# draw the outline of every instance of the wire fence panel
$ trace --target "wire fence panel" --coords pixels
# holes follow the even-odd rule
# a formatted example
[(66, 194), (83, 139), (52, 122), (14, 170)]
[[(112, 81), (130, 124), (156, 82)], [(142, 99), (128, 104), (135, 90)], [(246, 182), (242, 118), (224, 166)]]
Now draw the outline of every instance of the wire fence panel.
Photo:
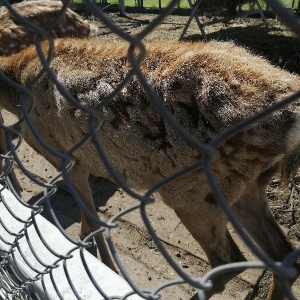
[[(13, 191), (18, 202), (12, 205), (4, 189), (1, 195), (1, 294), (2, 298), (39, 299), (41, 295), (34, 283), (38, 281), (45, 299), (68, 299), (59, 289), (55, 274), (57, 267), (63, 269), (65, 286), (74, 299), (87, 299), (83, 291), (79, 290), (68, 264), (72, 257), (77, 256), (90, 283), (101, 299), (131, 299), (132, 294), (147, 299), (159, 299), (161, 291), (186, 282), (198, 291), (192, 299), (207, 299), (213, 292), (220, 292), (228, 281), (246, 269), (270, 269), (276, 276), (273, 287), (273, 295), (296, 299), (290, 285), (297, 273), (296, 262), (300, 254), (299, 249), (294, 249), (270, 214), (266, 196), (266, 186), (277, 172), (293, 174), (299, 157), (299, 77), (274, 67), (264, 60), (233, 44), (216, 42), (183, 43), (179, 42), (151, 43), (143, 41), (176, 7), (178, 0), (170, 1), (169, 5), (137, 35), (130, 35), (111, 21), (93, 1), (85, 0), (85, 7), (115, 34), (121, 38), (123, 42), (109, 43), (94, 39), (54, 39), (49, 32), (65, 31), (76, 32), (82, 29), (82, 37), (87, 34), (86, 24), (80, 23), (67, 9), (69, 2), (64, 2), (60, 9), (41, 28), (38, 13), (34, 24), (20, 16), (7, 0), (2, 0), (17, 24), (25, 24), (34, 34), (34, 46), (22, 45), (23, 51), (0, 58), (1, 94), (1, 107), (19, 117), (13, 126), (0, 125), (6, 134), (6, 140), (0, 137), (2, 152), (2, 184)], [(144, 289), (135, 284), (123, 263), (112, 236), (118, 221), (133, 211), (138, 211), (148, 232), (160, 253), (178, 276), (175, 280), (166, 280), (153, 289)], [(156, 191), (160, 194), (166, 204), (170, 206), (207, 254), (212, 269), (203, 276), (191, 277), (170, 255), (156, 233), (146, 209), (153, 202)], [(98, 217), (87, 180), (90, 174), (112, 180), (137, 202), (105, 221)], [(97, 245), (103, 261), (113, 269), (116, 265), (132, 289), (122, 295), (110, 296), (96, 279), (85, 258), (85, 249), (91, 247), (94, 239)], [(52, 196), (57, 190), (57, 184), (62, 178), (82, 212), (81, 242), (67, 234), (53, 210)], [(57, 175), (46, 183), (29, 173), (17, 151), (23, 139), (60, 171)], [(29, 204), (20, 197), (21, 191), (12, 169), (13, 161), (30, 180), (44, 189), (44, 195), (33, 204)], [(47, 210), (57, 228), (67, 241), (64, 253), (58, 252), (52, 235), (41, 232), (39, 217), (43, 209)], [(300, 24), (277, 0), (266, 2), (296, 35), (300, 35)], [(247, 262), (226, 228), (228, 219), (258, 260)], [(67, 15), (71, 23), (59, 23)], [(46, 281), (52, 284), (51, 292), (45, 285)], [(27, 273), (19, 264), (26, 265)], [(27, 9), (37, 4), (30, 3)]]

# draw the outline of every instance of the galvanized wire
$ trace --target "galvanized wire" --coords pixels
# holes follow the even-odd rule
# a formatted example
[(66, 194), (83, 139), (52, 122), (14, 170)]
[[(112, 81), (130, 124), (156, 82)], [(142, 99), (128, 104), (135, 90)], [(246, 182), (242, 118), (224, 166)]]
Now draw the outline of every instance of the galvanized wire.
[[(101, 100), (101, 104), (95, 109), (81, 105), (68, 93), (52, 71), (49, 65), (53, 56), (54, 42), (47, 30), (51, 29), (59, 20), (70, 2), (65, 0), (60, 14), (48, 24), (46, 29), (30, 23), (16, 13), (7, 0), (1, 0), (18, 21), (36, 31), (35, 46), (43, 67), (37, 76), (24, 86), (18, 84), (0, 72), (0, 79), (18, 91), (19, 101), (24, 117), (12, 127), (0, 126), (6, 130), (10, 152), (6, 155), (2, 155), (4, 172), (1, 177), (2, 183), (7, 183), (12, 191), (15, 191), (8, 176), (12, 167), (11, 160), (15, 161), (30, 180), (44, 188), (44, 196), (33, 205), (29, 205), (14, 192), (19, 203), (30, 210), (29, 214), (21, 218), (11, 209), (2, 196), (0, 201), (12, 217), (23, 225), (18, 232), (12, 232), (0, 218), (1, 225), (11, 238), (0, 236), (1, 241), (6, 244), (7, 248), (1, 250), (0, 291), (8, 298), (15, 298), (24, 299), (31, 298), (40, 299), (39, 294), (36, 290), (34, 282), (41, 279), (44, 290), (44, 295), (46, 299), (50, 298), (44, 280), (48, 274), (59, 299), (63, 299), (52, 272), (62, 263), (68, 283), (76, 298), (81, 299), (80, 294), (76, 288), (69, 273), (67, 263), (75, 251), (79, 249), (83, 266), (88, 276), (100, 295), (107, 299), (113, 299), (106, 294), (98, 283), (85, 260), (84, 249), (90, 246), (93, 237), (103, 232), (115, 261), (123, 276), (134, 290), (130, 294), (118, 295), (115, 299), (125, 299), (131, 294), (135, 293), (146, 299), (159, 299), (160, 292), (168, 287), (179, 284), (188, 283), (198, 290), (199, 299), (205, 299), (205, 291), (211, 288), (211, 279), (222, 273), (253, 268), (270, 269), (277, 274), (288, 299), (295, 299), (288, 280), (294, 276), (296, 271), (293, 265), (300, 255), (299, 250), (295, 250), (281, 263), (276, 262), (258, 248), (249, 237), (237, 219), (224, 196), (212, 171), (211, 163), (218, 155), (217, 147), (220, 143), (269, 115), (275, 111), (298, 99), (300, 95), (300, 91), (215, 136), (208, 144), (204, 144), (191, 134), (178, 122), (153, 90), (140, 70), (140, 66), (145, 54), (143, 39), (165, 19), (173, 10), (180, 0), (172, 0), (150, 24), (138, 34), (134, 36), (127, 33), (112, 22), (98, 6), (92, 0), (85, 0), (86, 8), (113, 32), (128, 43), (128, 56), (131, 68), (122, 82), (115, 88), (113, 92)], [(170, 255), (156, 234), (146, 212), (146, 207), (153, 202), (152, 194), (163, 186), (199, 168), (205, 171), (207, 179), (220, 206), (244, 241), (261, 261), (255, 262), (243, 262), (229, 264), (215, 268), (208, 272), (203, 277), (192, 278), (181, 269)], [(98, 128), (103, 124), (104, 118), (102, 108), (108, 105), (120, 92), (133, 76), (137, 77), (153, 104), (168, 123), (182, 138), (189, 145), (203, 154), (202, 159), (180, 170), (152, 186), (142, 195), (132, 190), (116, 171), (102, 146), (101, 140), (97, 134)], [(135, 284), (123, 265), (111, 237), (111, 232), (120, 218), (134, 210), (140, 211), (144, 223), (155, 244), (168, 263), (178, 275), (178, 279), (165, 281), (152, 290), (143, 290)], [(34, 108), (36, 99), (31, 89), (33, 84), (46, 72), (58, 90), (69, 103), (89, 116), (88, 121), (89, 132), (71, 149), (65, 153), (59, 152), (48, 145), (42, 138), (36, 129), (30, 118), (30, 113)], [(69, 172), (75, 163), (72, 154), (90, 140), (92, 140), (101, 160), (116, 183), (127, 193), (140, 202), (123, 210), (105, 222), (95, 218), (86, 206), (76, 191), (69, 177)], [(79, 242), (69, 236), (62, 227), (53, 209), (50, 196), (57, 191), (56, 182), (63, 178), (75, 200), (81, 208), (85, 210), (90, 219), (102, 226), (102, 228), (86, 237), (83, 241)], [(19, 126), (23, 122), (27, 123), (34, 135), (47, 151), (61, 160), (60, 173), (53, 179), (45, 184), (33, 176), (26, 168), (18, 156), (17, 151), (21, 143), (21, 134), (18, 130)], [(53, 221), (72, 246), (66, 253), (58, 253), (47, 241), (39, 229), (36, 219), (43, 209), (47, 209)], [(278, 0), (266, 1), (277, 15), (300, 37), (300, 25), (282, 6)], [(33, 228), (43, 244), (55, 258), (51, 263), (45, 262), (36, 249), (32, 246), (29, 232)], [(24, 236), (33, 256), (39, 263), (39, 267), (34, 266), (29, 258), (24, 255), (18, 241)], [(32, 272), (32, 276), (27, 276), (18, 265), (18, 261), (15, 256), (16, 248)], [(41, 39), (47, 39), (49, 43), (49, 50), (46, 58), (40, 47)], [(18, 143), (13, 143), (13, 138), (16, 134), (20, 136)]]

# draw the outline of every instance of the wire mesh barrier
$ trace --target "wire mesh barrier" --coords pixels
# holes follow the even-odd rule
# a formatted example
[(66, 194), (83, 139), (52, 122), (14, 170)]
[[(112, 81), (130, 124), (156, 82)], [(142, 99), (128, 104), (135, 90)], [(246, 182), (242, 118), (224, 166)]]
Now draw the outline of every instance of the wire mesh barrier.
[[(91, 1), (85, 0), (86, 8), (106, 26), (122, 39), (122, 43), (111, 44), (89, 39), (55, 41), (49, 33), (63, 17), (69, 4), (65, 1), (59, 12), (44, 26), (38, 26), (21, 17), (6, 0), (1, 0), (17, 22), (25, 25), (34, 32), (34, 46), (12, 56), (1, 56), (1, 106), (19, 116), (19, 121), (8, 127), (0, 124), (5, 131), (9, 152), (2, 155), (2, 184), (13, 192), (13, 197), (4, 187), (1, 193), (1, 272), (0, 297), (8, 299), (69, 299), (59, 288), (67, 285), (73, 298), (84, 299), (92, 298), (86, 292), (93, 289), (101, 299), (133, 299), (134, 295), (146, 299), (159, 299), (162, 290), (185, 283), (194, 287), (198, 292), (194, 299), (207, 299), (213, 287), (220, 291), (223, 285), (241, 271), (254, 268), (269, 269), (276, 274), (274, 293), (279, 293), (276, 284), (288, 299), (296, 299), (290, 285), (297, 273), (296, 262), (300, 254), (299, 249), (293, 249), (273, 223), (276, 233), (270, 237), (265, 251), (261, 250), (248, 235), (244, 227), (253, 235), (243, 218), (238, 220), (236, 212), (246, 219), (247, 213), (262, 226), (257, 230), (263, 233), (268, 224), (263, 213), (257, 218), (251, 215), (256, 210), (267, 210), (264, 197), (266, 186), (283, 161), (293, 167), (298, 157), (297, 102), (299, 95), (297, 77), (272, 67), (278, 74), (272, 73), (271, 80), (277, 87), (263, 99), (259, 98), (267, 92), (267, 79), (263, 76), (251, 79), (249, 97), (256, 99), (255, 105), (245, 103), (243, 109), (229, 107), (226, 98), (234, 92), (226, 93), (226, 88), (218, 81), (222, 68), (235, 69), (236, 57), (216, 67), (215, 56), (209, 56), (210, 49), (220, 47), (224, 60), (230, 51), (240, 51), (237, 57), (246, 57), (234, 74), (243, 76), (243, 65), (253, 65), (270, 68), (263, 61), (229, 44), (211, 43), (195, 44), (175, 43), (147, 44), (143, 41), (176, 7), (178, 0), (171, 1), (167, 7), (137, 35), (130, 35), (115, 24)], [(177, 279), (167, 280), (151, 290), (136, 285), (124, 266), (112, 237), (117, 221), (133, 211), (139, 211), (146, 227), (161, 255), (178, 275)], [(159, 191), (167, 204), (172, 207), (197, 240), (205, 249), (213, 268), (202, 277), (190, 277), (172, 258), (154, 230), (146, 209), (154, 201), (153, 194)], [(107, 221), (99, 220), (87, 200), (90, 192), (84, 181), (88, 174), (100, 174), (113, 181), (136, 200), (136, 204), (122, 210)], [(57, 190), (57, 183), (62, 177), (82, 212), (82, 228), (90, 228), (91, 232), (81, 230), (82, 241), (75, 240), (65, 232), (53, 210), (51, 198)], [(104, 236), (113, 260), (128, 284), (115, 289), (115, 295), (107, 294), (103, 285), (110, 285), (104, 275), (99, 275), (88, 262), (86, 250), (90, 248), (94, 238), (101, 249), (101, 236)], [(27, 170), (17, 152), (23, 137), (28, 143), (60, 170), (59, 174), (45, 184)], [(44, 188), (44, 195), (33, 204), (22, 201), (12, 171), (13, 161), (33, 183)], [(260, 260), (246, 262), (226, 230), (227, 218), (251, 250)], [(300, 24), (279, 2), (269, 0), (268, 4), (295, 34), (300, 35)], [(186, 104), (183, 100), (187, 95), (182, 92), (184, 84), (201, 94), (203, 112), (199, 110), (192, 96)], [(43, 209), (47, 210), (57, 228), (48, 233), (42, 230), (43, 222), (39, 215)], [(170, 79), (165, 69), (159, 65), (162, 59), (168, 66), (177, 56), (181, 56), (184, 62), (171, 72), (177, 75)], [(207, 83), (206, 76), (217, 76), (210, 91), (200, 91)], [(75, 278), (67, 262), (74, 258), (79, 262)], [(76, 282), (83, 280), (81, 275), (89, 279), (85, 291), (78, 290)], [(138, 193), (131, 188), (139, 188), (143, 182), (147, 177), (146, 193)], [(63, 252), (57, 252), (58, 234), (64, 237)], [(232, 79), (231, 89), (243, 94), (238, 85), (239, 78)], [(196, 66), (202, 77), (194, 76), (190, 69)], [(267, 237), (262, 235), (255, 240), (262, 245)], [(241, 170), (251, 165), (248, 178)], [(58, 279), (57, 269), (64, 273), (64, 279)], [(240, 172), (232, 177), (226, 177), (232, 170)], [(158, 69), (153, 77), (143, 74)], [(72, 32), (81, 30), (70, 26), (64, 25)], [(220, 159), (225, 161), (223, 166), (217, 164)], [(211, 232), (200, 236), (209, 227)], [(77, 66), (73, 72), (68, 66)], [(0, 142), (3, 152), (6, 146)], [(213, 240), (206, 241), (211, 234)], [(254, 94), (259, 91), (258, 100)]]

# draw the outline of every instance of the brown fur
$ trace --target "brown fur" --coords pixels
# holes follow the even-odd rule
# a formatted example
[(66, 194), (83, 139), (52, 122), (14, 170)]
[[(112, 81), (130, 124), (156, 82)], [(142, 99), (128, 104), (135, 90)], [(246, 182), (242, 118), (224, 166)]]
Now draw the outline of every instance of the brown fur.
[[(24, 26), (20, 21), (10, 14), (7, 8), (3, 6), (0, 10), (0, 55), (9, 55), (16, 53), (32, 44), (36, 33), (29, 28)], [(13, 4), (12, 7), (16, 12), (34, 24), (42, 27), (54, 20), (54, 19), (62, 8), (62, 3), (59, 1), (36, 1), (32, 2), (24, 2)], [(53, 38), (66, 37), (85, 37), (89, 36), (90, 32), (89, 24), (85, 21), (77, 14), (71, 10), (67, 9), (56, 25), (52, 29), (48, 31)]]
[[(10, 55), (16, 53), (33, 44), (35, 35), (35, 32), (29, 28), (24, 26), (19, 20), (13, 16), (5, 6), (0, 8), (0, 55)], [(62, 3), (57, 1), (36, 1), (32, 2), (24, 2), (11, 5), (14, 11), (34, 24), (42, 27), (46, 26), (56, 18), (62, 8)], [(52, 38), (63, 37), (88, 37), (90, 33), (90, 29), (89, 24), (85, 21), (77, 14), (71, 10), (67, 9), (56, 25), (50, 30), (47, 28), (48, 32)], [(10, 170), (9, 176), (16, 192), (20, 195), (22, 189), (17, 179), (13, 170)], [(5, 133), (1, 128), (0, 130), (0, 142), (1, 154), (6, 154), (8, 150), (7, 149)], [(0, 123), (3, 124), (3, 118), (0, 112)], [(0, 174), (2, 174), (2, 160), (1, 158), (0, 170)]]
[[(147, 55), (141, 66), (142, 71), (150, 84), (179, 122), (200, 141), (206, 143), (219, 133), (231, 126), (280, 100), (300, 88), (300, 78), (274, 67), (265, 60), (229, 43), (169, 43), (146, 43)], [(293, 248), (271, 214), (265, 192), (268, 183), (275, 174), (279, 172), (281, 164), (294, 154), (300, 143), (299, 126), (299, 106), (296, 102), (221, 144), (219, 148), (220, 157), (211, 165), (223, 193), (246, 229), (263, 249), (275, 260), (282, 260)], [(114, 167), (127, 183), (135, 189), (144, 189), (201, 158), (201, 153), (187, 145), (183, 140), (158, 113), (135, 76), (116, 98), (103, 111), (105, 119), (99, 131), (99, 139)], [(56, 50), (51, 66), (58, 79), (74, 98), (83, 105), (94, 108), (120, 83), (131, 67), (127, 57), (127, 43), (105, 43), (92, 39), (83, 40), (62, 39), (55, 41)], [(203, 171), (198, 170), (161, 188), (160, 193), (164, 201), (173, 208), (181, 220), (205, 251), (212, 266), (245, 260), (226, 228), (227, 220), (214, 198)], [(47, 143), (59, 151), (67, 151), (81, 139), (88, 130), (86, 115), (71, 105), (61, 96), (52, 82), (45, 74), (32, 89), (36, 99), (36, 105), (31, 117), (40, 134)], [(80, 195), (96, 215), (87, 181), (88, 173), (111, 179), (91, 141), (73, 153), (78, 163), (71, 175)], [(0, 70), (20, 83), (25, 84), (39, 71), (40, 65), (33, 46), (15, 55), (0, 59)], [(14, 90), (1, 82), (1, 106), (20, 117), (21, 113)], [(59, 163), (48, 153), (32, 135), (25, 124), (22, 129), (26, 141), (57, 167)], [(225, 274), (216, 279), (214, 292), (222, 290), (224, 286), (235, 274)], [(97, 228), (83, 215), (82, 236), (86, 235), (88, 231)], [(274, 299), (279, 284), (274, 280), (273, 290), (268, 299)], [(47, 43), (43, 45), (46, 53)]]

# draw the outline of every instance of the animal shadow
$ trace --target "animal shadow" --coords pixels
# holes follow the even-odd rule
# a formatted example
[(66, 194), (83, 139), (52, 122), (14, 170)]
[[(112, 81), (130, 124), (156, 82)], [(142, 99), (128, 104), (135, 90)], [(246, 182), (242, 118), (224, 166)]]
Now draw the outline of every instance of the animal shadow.
[[(72, 196), (68, 189), (67, 185), (62, 181), (57, 182), (58, 189), (49, 199), (50, 206), (59, 222), (61, 226), (65, 229), (76, 223), (80, 223), (80, 212), (79, 207)], [(96, 208), (105, 206), (107, 202), (114, 194), (117, 191), (118, 187), (112, 182), (103, 178), (92, 176), (90, 176), (89, 183), (91, 187)], [(44, 209), (41, 215), (49, 221), (55, 225), (54, 221), (45, 202), (43, 203)], [(41, 193), (33, 197), (26, 203), (33, 205), (45, 194)]]

